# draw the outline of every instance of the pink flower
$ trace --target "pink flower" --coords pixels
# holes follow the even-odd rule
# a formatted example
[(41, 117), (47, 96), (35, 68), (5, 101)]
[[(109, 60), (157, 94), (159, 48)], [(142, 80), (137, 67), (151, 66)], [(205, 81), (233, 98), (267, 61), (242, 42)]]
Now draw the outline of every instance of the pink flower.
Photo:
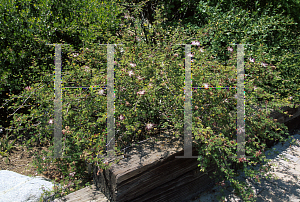
[(260, 149), (258, 152), (256, 152), (255, 156), (257, 157), (262, 153)]
[(28, 86), (24, 89), (28, 91), (32, 89), (30, 88), (32, 87)]
[(138, 91), (137, 94), (142, 95), (146, 94), (145, 93), (145, 91), (143, 89), (142, 91)]
[(119, 119), (122, 120), (124, 120), (126, 118), (122, 115), (120, 115)]
[(233, 52), (233, 48), (232, 47), (228, 47), (227, 50), (231, 52)]
[(133, 71), (129, 71), (128, 73), (131, 78), (131, 75), (134, 75), (134, 72)]
[(77, 53), (73, 53), (73, 57), (76, 57), (80, 54)]
[(238, 128), (237, 131), (238, 134), (243, 133), (245, 133), (245, 128), (241, 127), (242, 128)]
[(104, 90), (102, 89), (99, 91), (97, 92), (101, 95), (104, 95)]
[(269, 65), (266, 63), (261, 63), (261, 65), (265, 67)]
[(69, 175), (73, 177), (76, 173), (77, 172), (73, 172), (69, 174)]
[(188, 54), (189, 57), (193, 57), (194, 55), (190, 53), (191, 54)]
[(51, 124), (53, 124), (53, 119), (50, 119), (48, 123)]
[(137, 65), (133, 63), (130, 63), (131, 68), (132, 67), (135, 67)]
[(139, 76), (137, 77), (139, 81), (143, 80), (143, 78)]
[(246, 158), (242, 157), (244, 158), (239, 158), (239, 163), (246, 161)]
[(255, 61), (255, 59), (253, 58), (249, 58), (250, 62), (254, 63)]
[(192, 41), (192, 45), (196, 45), (199, 46), (200, 44), (200, 42), (198, 41)]
[(202, 85), (207, 89), (209, 86), (209, 84), (205, 83)]
[(205, 51), (201, 48), (200, 47), (200, 52), (204, 52)]
[(91, 69), (87, 66), (84, 67), (86, 72), (89, 72), (90, 70)]
[(146, 124), (146, 126), (147, 130), (153, 129), (151, 128), (155, 125), (150, 123), (148, 124)]

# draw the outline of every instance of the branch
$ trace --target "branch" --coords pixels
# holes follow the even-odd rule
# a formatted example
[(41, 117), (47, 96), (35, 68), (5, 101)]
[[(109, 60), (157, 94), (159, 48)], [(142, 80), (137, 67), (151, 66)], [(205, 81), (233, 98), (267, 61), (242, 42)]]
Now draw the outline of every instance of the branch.
[[(32, 92), (26, 99), (18, 109), (12, 114), (7, 117), (8, 118), (15, 114), (25, 103), (31, 96), (34, 92)], [(39, 88), (39, 89), (45, 86), (44, 84), (43, 86)]]

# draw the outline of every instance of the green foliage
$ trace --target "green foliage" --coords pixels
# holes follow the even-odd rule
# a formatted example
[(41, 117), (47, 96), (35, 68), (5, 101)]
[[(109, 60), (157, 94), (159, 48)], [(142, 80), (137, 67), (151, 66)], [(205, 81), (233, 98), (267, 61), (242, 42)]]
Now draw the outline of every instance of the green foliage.
[[(255, 82), (255, 85), (265, 89), (269, 94), (273, 94), (273, 96), (277, 93), (286, 98), (292, 96), (295, 103), (299, 103), (299, 97), (298, 90), (295, 86), (299, 81), (296, 76), (299, 74), (299, 61), (296, 57), (295, 52), (299, 52), (299, 31), (294, 33), (296, 26), (293, 21), (279, 14), (275, 14), (270, 16), (267, 12), (258, 17), (251, 15), (251, 13), (241, 9), (236, 9), (226, 12), (220, 13), (209, 21), (209, 25), (200, 30), (202, 33), (204, 29), (205, 34), (201, 38), (197, 39), (206, 48), (213, 51), (213, 55), (224, 65), (228, 65), (231, 52), (227, 50), (230, 44), (251, 44), (245, 46), (245, 55), (249, 55), (244, 61), (249, 62), (251, 57), (255, 59), (255, 69), (246, 69), (244, 73), (250, 76), (256, 71), (260, 73), (259, 77), (270, 77), (270, 80), (263, 80), (263, 82)], [(200, 32), (196, 28), (193, 33)], [(261, 65), (266, 63), (266, 67)], [(230, 46), (234, 48), (235, 45)]]
[[(107, 100), (105, 90), (89, 88), (76, 90), (72, 89), (63, 89), (62, 111), (63, 121), (63, 155), (72, 157), (51, 159), (54, 150), (53, 141), (54, 97), (53, 88), (53, 72), (54, 47), (45, 47), (45, 43), (70, 43), (62, 48), (62, 76), (63, 86), (104, 86), (107, 80), (107, 53), (106, 46), (101, 46), (97, 43), (124, 44), (115, 48), (115, 85), (116, 151), (120, 150), (133, 142), (143, 140), (150, 136), (155, 136), (159, 128), (170, 128), (179, 134), (183, 134), (183, 123), (185, 56), (183, 47), (176, 44), (190, 44), (196, 40), (202, 45), (192, 46), (192, 64), (193, 86), (202, 86), (206, 84), (213, 86), (236, 86), (236, 49), (231, 43), (251, 43), (245, 50), (245, 60), (246, 132), (245, 155), (254, 157), (251, 161), (243, 158), (237, 159), (228, 158), (237, 153), (236, 110), (235, 88), (231, 90), (219, 89), (199, 89), (193, 91), (193, 133), (197, 146), (201, 171), (206, 171), (214, 162), (219, 166), (213, 177), (222, 186), (225, 182), (232, 186), (244, 201), (254, 200), (251, 189), (235, 178), (241, 169), (249, 176), (255, 178), (260, 174), (250, 169), (243, 169), (247, 165), (257, 165), (265, 158), (266, 142), (270, 140), (285, 141), (284, 135), (288, 135), (285, 125), (271, 121), (266, 115), (266, 110), (253, 110), (264, 100), (267, 107), (275, 109), (283, 105), (294, 104), (300, 99), (296, 92), (299, 88), (297, 77), (299, 61), (293, 60), (291, 51), (283, 51), (294, 39), (299, 39), (295, 30), (286, 28), (287, 24), (293, 25), (294, 21), (276, 13), (269, 16), (267, 10), (254, 16), (245, 10), (236, 8), (225, 11), (228, 1), (222, 1), (225, 5), (211, 6), (212, 1), (202, 2), (201, 11), (208, 24), (200, 28), (190, 25), (186, 27), (180, 23), (175, 26), (169, 26), (165, 13), (165, 5), (159, 5), (155, 11), (156, 15), (152, 23), (140, 18), (144, 2), (135, 5), (129, 13), (123, 8), (131, 6), (125, 3), (121, 6), (115, 2), (89, 1), (63, 1), (60, 5), (58, 1), (37, 3), (32, 1), (25, 1), (17, 6), (28, 13), (22, 22), (33, 22), (37, 31), (32, 33), (28, 32), (28, 36), (21, 40), (12, 37), (6, 32), (2, 35), (14, 39), (19, 43), (26, 39), (30, 42), (37, 41), (34, 46), (25, 53), (32, 59), (35, 53), (40, 57), (31, 65), (32, 70), (28, 71), (28, 78), (37, 75), (36, 80), (27, 84), (30, 88), (23, 89), (18, 97), (13, 94), (6, 107), (12, 112), (11, 135), (26, 145), (37, 143), (41, 145), (50, 145), (51, 152), (38, 155), (35, 162), (39, 172), (48, 171), (50, 163), (57, 165), (66, 184), (70, 181), (76, 183), (76, 179), (84, 178), (85, 162), (98, 164), (99, 172), (110, 165), (101, 158), (105, 153), (107, 140), (106, 119)], [(296, 81), (288, 93), (284, 89), (288, 84), (280, 82), (286, 78)], [(15, 9), (15, 5), (10, 2), (3, 5), (2, 9)], [(7, 20), (14, 18), (7, 12), (1, 16), (9, 26)], [(15, 113), (21, 106), (28, 108), (28, 113)], [(8, 64), (7, 74), (12, 73), (14, 61)], [(50, 27), (39, 23), (39, 18), (50, 23)], [(103, 8), (116, 9), (116, 13), (112, 15)], [(5, 55), (13, 58), (11, 51), (7, 47)], [(47, 65), (40, 58), (47, 58), (52, 61)], [(35, 16), (34, 8), (40, 8), (40, 15)], [(14, 11), (15, 16), (21, 15), (19, 11)], [(121, 13), (126, 14), (126, 18), (122, 18)], [(287, 98), (292, 95), (293, 102)], [(105, 24), (106, 18), (112, 19)], [(181, 2), (187, 4), (195, 1)]]
[[(32, 0), (25, 1), (3, 1), (0, 8), (1, 12), (1, 41), (1, 67), (1, 76), (2, 84), (1, 89), (4, 90), (6, 85), (11, 89), (21, 89), (34, 82), (41, 77), (40, 72), (49, 72), (49, 65), (53, 63), (49, 54), (53, 51), (53, 47), (46, 46), (46, 43), (55, 43), (60, 42), (69, 43), (77, 48), (82, 47), (84, 41), (81, 39), (98, 41), (100, 40), (105, 41), (107, 31), (115, 31), (119, 24), (120, 20), (115, 17), (121, 14), (120, 10), (113, 1), (97, 1), (93, 0), (87, 1), (72, 0), (58, 1), (54, 1), (42, 0), (38, 1)], [(37, 75), (33, 77), (29, 76), (30, 74)], [(101, 35), (104, 38), (96, 38)], [(47, 55), (42, 58), (41, 55)]]
[(6, 136), (0, 137), (0, 155), (4, 156), (8, 156), (8, 153), (14, 148), (14, 144), (16, 140), (10, 140), (10, 136), (9, 138), (6, 134)]
[[(110, 33), (115, 33), (119, 26), (122, 12), (114, 1), (92, 0), (87, 1), (73, 0), (58, 1), (40, 0), (24, 0), (22, 1), (2, 0), (0, 4), (0, 37), (1, 41), (0, 46), (0, 75), (1, 79), (0, 90), (2, 94), (0, 101), (1, 108), (6, 103), (5, 99), (9, 98), (8, 94), (12, 93), (17, 94), (21, 92), (26, 87), (47, 79), (52, 82), (46, 75), (53, 73), (53, 58), (54, 46), (46, 44), (62, 43), (69, 44), (77, 51), (86, 43), (90, 42), (97, 43), (106, 43), (113, 38)], [(20, 110), (24, 113), (28, 113), (28, 107), (24, 107)], [(9, 121), (5, 124), (6, 128), (11, 119), (5, 119), (0, 121)], [(63, 63), (65, 62), (64, 51), (62, 51), (63, 59)], [(12, 113), (12, 111), (3, 111), (3, 113)]]

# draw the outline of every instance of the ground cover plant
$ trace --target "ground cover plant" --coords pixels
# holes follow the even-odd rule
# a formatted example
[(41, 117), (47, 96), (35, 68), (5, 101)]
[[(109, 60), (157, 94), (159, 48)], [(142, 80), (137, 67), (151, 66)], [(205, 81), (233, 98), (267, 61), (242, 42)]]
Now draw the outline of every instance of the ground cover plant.
[[(184, 25), (168, 26), (163, 16), (162, 9), (158, 9), (153, 23), (137, 19), (142, 9), (142, 4), (123, 17), (120, 23), (119, 36), (114, 36), (108, 32), (106, 41), (99, 42), (109, 44), (124, 44), (115, 48), (115, 100), (116, 148), (118, 152), (127, 145), (156, 135), (157, 131), (164, 129), (172, 129), (176, 135), (183, 135), (183, 123), (185, 58), (184, 47), (176, 44), (193, 44), (191, 53), (192, 63), (193, 86), (236, 86), (236, 47), (228, 44), (234, 38), (236, 43), (248, 43), (247, 37), (242, 37), (222, 38), (222, 34), (226, 28), (226, 20), (209, 20), (211, 25), (198, 29), (185, 29)], [(297, 82), (289, 92), (284, 91), (284, 86), (280, 86), (280, 81), (287, 79), (296, 79), (295, 75), (284, 73), (287, 68), (296, 72), (299, 61), (283, 60), (293, 55), (289, 52), (269, 52), (270, 46), (266, 46), (263, 39), (249, 48), (245, 49), (245, 63), (246, 131), (246, 155), (255, 157), (251, 159), (229, 159), (228, 156), (236, 154), (236, 104), (236, 89), (193, 89), (193, 136), (196, 141), (199, 154), (199, 169), (205, 171), (211, 164), (210, 159), (219, 166), (214, 176), (222, 188), (228, 183), (244, 201), (255, 201), (254, 193), (246, 184), (235, 179), (240, 170), (259, 181), (259, 175), (267, 172), (270, 167), (261, 165), (262, 172), (245, 169), (246, 165), (255, 165), (264, 161), (267, 140), (284, 141), (288, 129), (282, 124), (268, 119), (266, 110), (256, 111), (251, 107), (263, 104), (277, 110), (279, 106), (297, 103)], [(77, 189), (76, 179), (84, 178), (85, 162), (92, 163), (105, 170), (109, 165), (96, 156), (106, 154), (106, 132), (106, 89), (63, 89), (63, 154), (73, 158), (52, 159), (53, 153), (53, 129), (54, 113), (53, 74), (40, 71), (40, 80), (31, 83), (17, 96), (12, 95), (7, 108), (14, 112), (25, 104), (29, 113), (13, 113), (9, 133), (12, 139), (25, 143), (29, 147), (35, 144), (42, 145), (49, 145), (50, 153), (44, 152), (36, 155), (35, 165), (39, 172), (46, 172), (50, 164), (56, 164), (61, 174), (59, 181), (69, 187), (61, 194), (66, 194)], [(72, 45), (63, 47), (62, 61), (62, 80), (65, 86), (103, 86), (106, 82), (107, 57), (106, 46), (100, 46), (96, 36), (103, 33), (96, 31), (101, 29), (101, 24), (94, 24), (92, 31), (82, 33), (83, 47)], [(233, 13), (222, 13), (224, 19), (229, 16), (230, 23), (238, 15), (246, 14), (242, 9)], [(6, 146), (1, 152), (9, 155), (10, 145)], [(38, 36), (39, 43), (48, 41), (42, 36)], [(48, 53), (54, 61), (54, 47)], [(90, 23), (88, 17), (82, 17), (83, 22)], [(31, 69), (38, 68), (40, 64), (33, 63)], [(53, 61), (47, 68), (54, 70)], [(223, 41), (224, 45), (218, 46), (217, 40)], [(262, 20), (267, 21), (269, 17), (265, 16)], [(210, 40), (215, 37), (215, 41)]]

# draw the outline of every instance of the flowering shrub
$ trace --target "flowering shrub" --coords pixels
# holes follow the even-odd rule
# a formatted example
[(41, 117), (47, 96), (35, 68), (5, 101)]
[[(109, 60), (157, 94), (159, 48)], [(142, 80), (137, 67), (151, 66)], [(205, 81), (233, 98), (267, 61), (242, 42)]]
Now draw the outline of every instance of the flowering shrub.
[[(236, 51), (234, 46), (224, 47), (224, 51), (228, 51), (228, 64), (224, 64), (215, 57), (215, 52), (203, 46), (198, 40), (205, 34), (205, 28), (192, 36), (182, 30), (181, 24), (176, 27), (164, 27), (164, 20), (157, 9), (157, 17), (151, 28), (147, 29), (148, 35), (130, 19), (138, 18), (126, 15), (123, 21), (122, 34), (120, 38), (112, 37), (108, 39), (106, 43), (123, 44), (115, 47), (115, 88), (115, 103), (116, 147), (118, 151), (135, 141), (140, 141), (150, 136), (154, 136), (162, 129), (166, 128), (171, 129), (176, 135), (183, 134), (184, 106), (184, 90), (185, 58), (184, 47), (176, 44), (193, 44), (190, 56), (192, 61), (193, 86), (204, 87), (204, 89), (193, 89), (193, 135), (199, 153), (200, 171), (206, 171), (213, 162), (219, 166), (213, 176), (224, 189), (226, 183), (233, 187), (244, 200), (254, 200), (253, 193), (249, 187), (235, 179), (239, 170), (243, 170), (247, 175), (258, 180), (259, 173), (251, 169), (244, 169), (246, 165), (257, 164), (265, 158), (266, 140), (273, 140), (284, 141), (283, 135), (288, 135), (285, 125), (269, 120), (265, 110), (254, 110), (252, 106), (258, 106), (260, 99), (270, 100), (268, 107), (277, 108), (279, 104), (287, 104), (291, 103), (286, 98), (267, 91), (261, 87), (261, 82), (273, 78), (280, 80), (282, 76), (281, 72), (274, 71), (273, 65), (267, 63), (263, 57), (259, 58), (254, 56), (263, 54), (264, 50), (256, 46), (255, 54), (246, 56), (245, 71), (250, 73), (245, 77), (246, 115), (246, 142), (245, 147), (246, 155), (255, 157), (251, 159), (242, 158), (232, 159), (228, 157), (236, 154), (237, 139), (236, 122), (236, 89), (211, 89), (212, 86), (236, 86)], [(29, 115), (14, 113), (14, 119), (11, 123), (12, 133), (19, 140), (26, 140), (27, 145), (36, 143), (50, 145), (51, 153), (36, 156), (36, 163), (39, 172), (47, 171), (49, 163), (57, 164), (61, 171), (63, 179), (72, 180), (84, 178), (85, 161), (99, 166), (99, 170), (106, 169), (110, 164), (97, 156), (106, 154), (107, 134), (106, 125), (107, 93), (105, 88), (71, 89), (63, 89), (62, 113), (63, 121), (63, 155), (72, 157), (51, 159), (47, 157), (53, 156), (53, 134), (54, 112), (53, 75), (45, 75), (44, 80), (25, 88), (21, 95), (24, 99), (16, 99), (10, 108), (16, 110), (25, 103), (30, 106)], [(105, 86), (107, 78), (107, 52), (106, 47), (87, 40), (84, 47), (78, 51), (72, 46), (64, 46), (65, 58), (62, 67), (62, 80), (65, 86)], [(19, 129), (26, 129), (22, 133)]]

